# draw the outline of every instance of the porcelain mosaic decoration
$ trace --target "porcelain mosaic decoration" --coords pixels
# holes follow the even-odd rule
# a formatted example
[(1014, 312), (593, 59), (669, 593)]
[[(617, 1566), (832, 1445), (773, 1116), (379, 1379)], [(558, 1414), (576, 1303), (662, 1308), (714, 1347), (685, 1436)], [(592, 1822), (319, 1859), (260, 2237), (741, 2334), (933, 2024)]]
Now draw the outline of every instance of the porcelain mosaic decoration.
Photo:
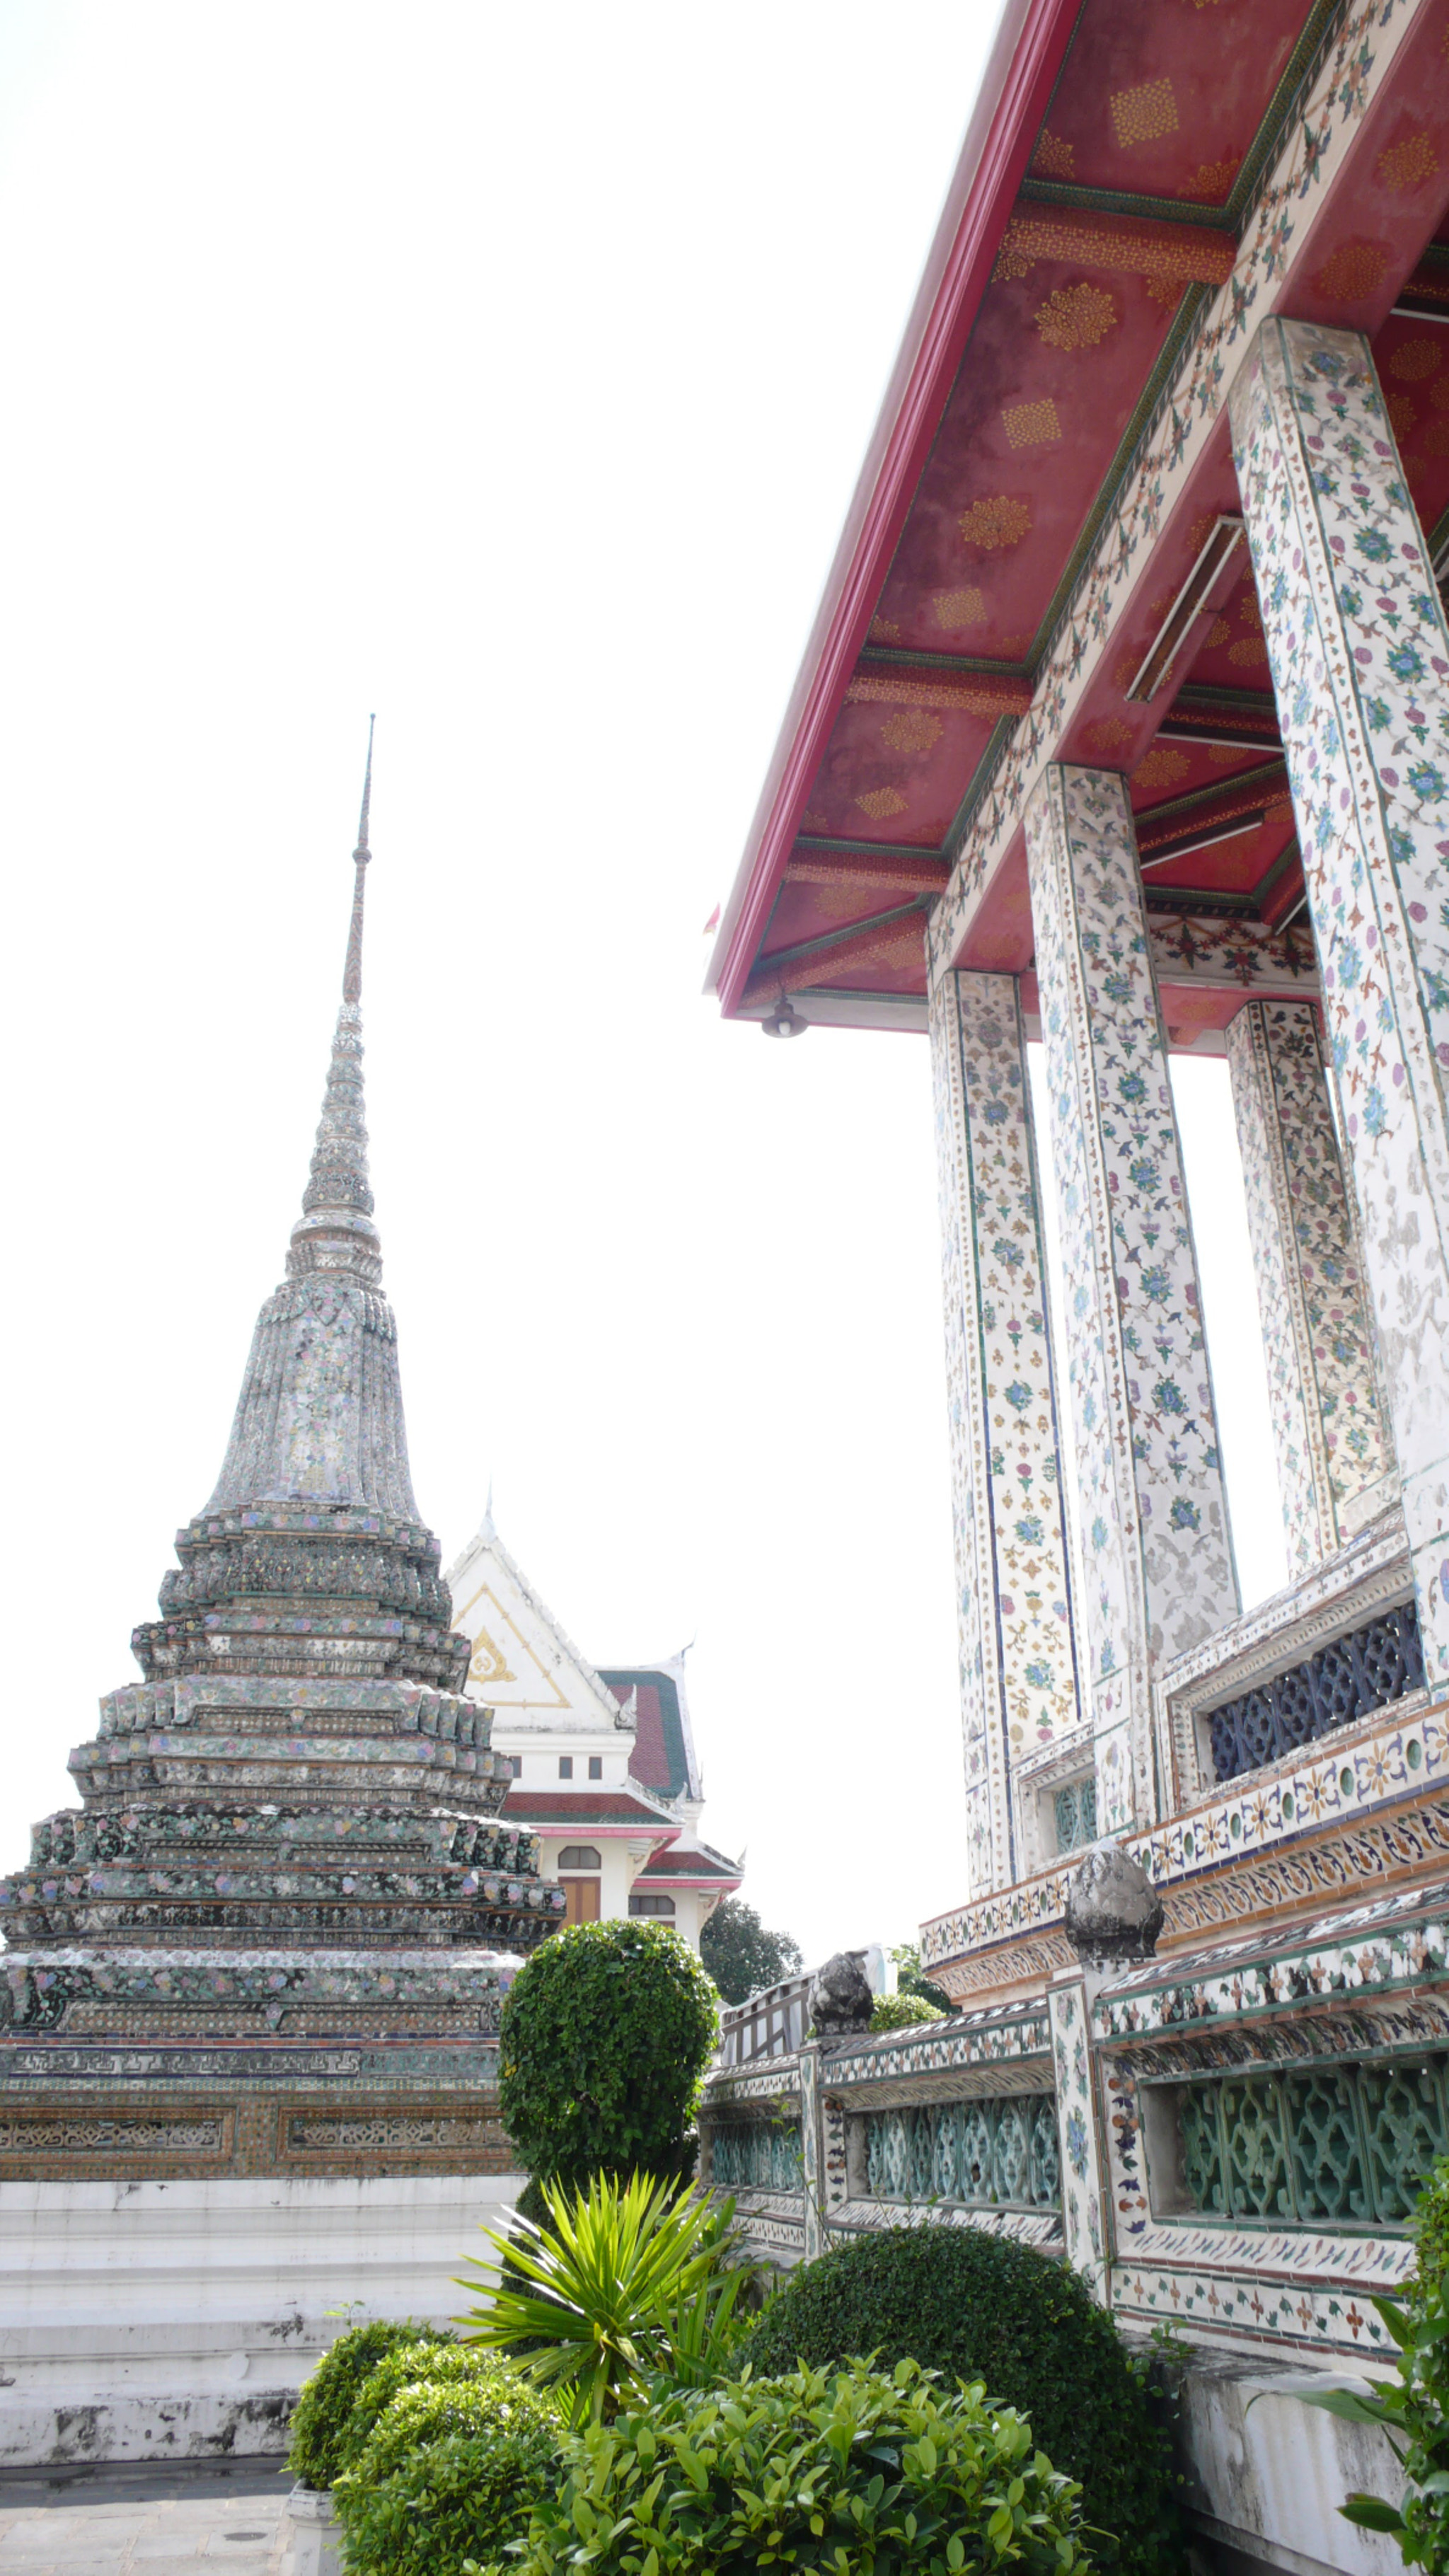
[(1372, 1331), (1350, 1187), (1343, 1174), (1313, 1005), (1254, 999), (1228, 1025), (1227, 1046), (1269, 1380), (1269, 1393), (1290, 1570), (1297, 1574), (1336, 1550), (1373, 1506), (1391, 1466), (1380, 1414)]
[(1044, 1261), (1025, 1044), (1015, 978), (958, 974), (944, 979), (931, 1004), (931, 1029), (939, 1178), (945, 1260), (945, 1316), (967, 1814), (967, 1871), (973, 1890), (1007, 1884), (1020, 1875), (1028, 1853), (1013, 1775), (1024, 1756), (1050, 1750), (1077, 1725), (1077, 1698), (1069, 1567), (1044, 1282)]
[(1155, 1667), (1231, 1621), (1238, 1605), (1193, 1243), (1125, 782), (1109, 772), (1051, 768), (1026, 810), (1027, 847), (1068, 1295), (1067, 1337), (1085, 1567), (1082, 1618), (1096, 1757), (1098, 1827), (1110, 1833), (1150, 1819), (1155, 1809), (1149, 1688)]
[(1449, 1679), (1449, 1462), (1444, 1459), (1442, 1393), (1449, 1371), (1449, 1125), (1444, 1088), (1449, 1055), (1449, 632), (1367, 347), (1360, 334), (1276, 319), (1264, 325), (1232, 397), (1234, 445), (1323, 975), (1324, 1003), (1401, 1480), (1426, 1668), (1433, 1679)]
[(283, 1284), (262, 1308), (217, 1490), (176, 1541), (180, 1565), (163, 1580), (159, 1618), (135, 1631), (144, 1680), (103, 1701), (99, 1738), (70, 1757), (84, 1805), (36, 1827), (30, 1865), (0, 1884), (7, 1947), (0, 1984), (0, 2174), (505, 2170), (510, 2152), (495, 2115), (496, 2030), (512, 1964), (561, 1919), (563, 1891), (539, 1879), (537, 1841), (498, 1822), (511, 1777), (489, 1751), (489, 1713), (462, 1697), (469, 1652), (411, 1490), (393, 1316), (381, 1292), (381, 1255), (367, 1173), (359, 1002), (367, 808), (365, 799), (344, 985), (315, 1152)]

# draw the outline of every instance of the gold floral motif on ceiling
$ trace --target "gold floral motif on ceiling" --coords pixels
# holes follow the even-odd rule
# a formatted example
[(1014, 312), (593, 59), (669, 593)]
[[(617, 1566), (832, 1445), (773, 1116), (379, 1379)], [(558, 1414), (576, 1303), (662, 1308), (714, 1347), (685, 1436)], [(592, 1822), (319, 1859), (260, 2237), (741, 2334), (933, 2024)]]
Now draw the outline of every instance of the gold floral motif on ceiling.
[(1074, 147), (1069, 141), (1053, 136), (1048, 128), (1043, 127), (1033, 155), (1032, 168), (1039, 175), (1060, 180), (1069, 180), (1075, 176), (1075, 162)]
[(1372, 294), (1381, 284), (1387, 270), (1389, 254), (1382, 244), (1362, 240), (1353, 240), (1340, 245), (1323, 264), (1312, 281), (1317, 291), (1329, 301), (1353, 302)]
[(870, 640), (890, 644), (899, 643), (902, 631), (899, 622), (877, 615), (872, 621), (869, 632)]
[[(1225, 767), (1241, 762), (1244, 755), (1240, 745), (1219, 743), (1208, 746), (1208, 759), (1214, 766)], [(1218, 641), (1226, 640), (1227, 630), (1224, 624), (1222, 637)], [(1209, 643), (1214, 640), (1210, 634)]]
[(1376, 167), (1379, 178), (1391, 194), (1408, 193), (1435, 176), (1439, 168), (1438, 155), (1428, 133), (1421, 131), (1389, 147), (1379, 156)]
[(1005, 407), (1000, 417), (1010, 446), (1014, 449), (1058, 442), (1063, 434), (1055, 400), (1045, 398)]
[(1131, 785), (1136, 789), (1147, 791), (1171, 786), (1188, 774), (1191, 764), (1183, 752), (1168, 744), (1157, 744), (1150, 750), (1131, 775)]
[(987, 616), (986, 599), (979, 587), (967, 585), (934, 594), (931, 603), (936, 625), (946, 631), (954, 631), (984, 622)]
[(884, 821), (907, 810), (908, 799), (894, 787), (885, 786), (858, 794), (854, 800), (855, 805), (873, 821)]
[(1178, 198), (1216, 202), (1226, 198), (1241, 166), (1241, 155), (1236, 154), (1211, 162), (1200, 163), (1190, 179), (1180, 185), (1176, 192)]
[(1133, 729), (1120, 718), (1107, 718), (1095, 722), (1086, 729), (1084, 740), (1086, 747), (1093, 753), (1104, 757), (1129, 746), (1133, 739)]
[(1024, 502), (1006, 495), (980, 498), (961, 514), (958, 522), (963, 540), (984, 550), (994, 550), (1016, 544), (1029, 532), (1032, 524), (1030, 510)]
[(1396, 392), (1387, 396), (1386, 407), (1388, 417), (1397, 439), (1403, 439), (1413, 427), (1418, 418), (1418, 407), (1406, 393)]
[(1388, 372), (1401, 381), (1418, 384), (1438, 372), (1442, 359), (1442, 351), (1438, 343), (1425, 339), (1407, 341), (1394, 351), (1388, 362)]
[(1104, 289), (1083, 282), (1071, 287), (1056, 289), (1033, 317), (1045, 345), (1068, 351), (1097, 346), (1119, 320), (1115, 299)]
[(914, 756), (924, 756), (934, 748), (944, 729), (941, 718), (918, 709), (899, 709), (887, 717), (881, 728), (881, 741), (888, 750)]
[(1142, 143), (1158, 140), (1178, 130), (1178, 117), (1175, 96), (1170, 78), (1161, 77), (1132, 87), (1111, 96), (1109, 106), (1116, 142), (1123, 149)]

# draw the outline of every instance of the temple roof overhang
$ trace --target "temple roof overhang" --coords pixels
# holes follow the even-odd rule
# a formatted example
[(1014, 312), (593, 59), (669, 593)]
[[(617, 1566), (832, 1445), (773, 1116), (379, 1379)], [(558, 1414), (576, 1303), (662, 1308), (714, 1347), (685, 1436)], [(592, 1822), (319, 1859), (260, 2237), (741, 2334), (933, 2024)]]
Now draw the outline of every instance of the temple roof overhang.
[(1369, 334), (1411, 493), (1439, 568), (1449, 539), (1449, 39), (1435, 0), (1225, 0), (1010, 0), (716, 941), (709, 981), (727, 1015), (763, 1019), (784, 992), (807, 1020), (921, 1028), (932, 967), (1029, 973), (1034, 954), (1020, 808), (1047, 760), (1079, 761), (1128, 775), (1171, 1043), (1214, 1050), (1245, 989), (1314, 989), (1303, 878), (1230, 446), (1227, 397), (1259, 322), (1277, 311)]

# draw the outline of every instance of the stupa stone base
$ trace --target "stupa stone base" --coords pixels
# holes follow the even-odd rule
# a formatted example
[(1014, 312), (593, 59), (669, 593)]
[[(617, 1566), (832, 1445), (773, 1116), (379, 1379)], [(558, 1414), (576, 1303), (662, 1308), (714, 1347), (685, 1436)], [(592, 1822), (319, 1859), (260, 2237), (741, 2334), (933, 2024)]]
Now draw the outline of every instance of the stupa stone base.
[(465, 2303), (454, 2277), (479, 2245), (478, 2226), (498, 2224), (522, 2187), (522, 2175), (495, 2170), (453, 2174), (285, 2175), (245, 2178), (0, 2182), (0, 2466), (190, 2458), (285, 2451), (288, 2419), (302, 2380), (346, 2324), (380, 2317), (446, 2323)]

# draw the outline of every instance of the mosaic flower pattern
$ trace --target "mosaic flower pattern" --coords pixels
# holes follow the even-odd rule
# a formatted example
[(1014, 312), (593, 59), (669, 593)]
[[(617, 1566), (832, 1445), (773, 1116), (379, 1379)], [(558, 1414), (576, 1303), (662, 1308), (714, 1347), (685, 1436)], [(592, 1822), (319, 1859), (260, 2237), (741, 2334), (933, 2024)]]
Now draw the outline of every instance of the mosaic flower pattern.
[(1103, 2167), (1094, 2098), (1086, 1992), (1083, 1982), (1067, 1982), (1053, 1988), (1048, 1998), (1052, 2035), (1061, 2159), (1061, 2194), (1066, 2259), (1088, 2278), (1098, 2299), (1106, 2300), (1109, 2267), (1107, 2234), (1104, 2220)]
[(931, 1019), (942, 1237), (962, 1715), (968, 1810), (968, 1879), (973, 1892), (1008, 1884), (1021, 1873), (1023, 1842), (1013, 1771), (1021, 1758), (1051, 1746), (1078, 1723), (1068, 1544), (1063, 1505), (1026, 1054), (1015, 978), (953, 973), (936, 990)]
[(1312, 1004), (1254, 1000), (1228, 1025), (1227, 1045), (1268, 1371), (1270, 1403), (1290, 1569), (1297, 1574), (1337, 1548), (1358, 1523), (1354, 1506), (1380, 1486), (1389, 1466), (1379, 1402), (1371, 1323), (1351, 1195), (1343, 1171)]
[(1085, 1567), (1082, 1615), (1096, 1750), (1099, 1828), (1112, 1832), (1154, 1817), (1150, 1700), (1151, 1670), (1237, 1616), (1238, 1601), (1180, 1152), (1125, 782), (1114, 773), (1054, 766), (1031, 798), (1025, 820), (1054, 1149), (1061, 1194), (1068, 1344)]
[(1442, 1451), (1442, 1392), (1449, 1363), (1449, 1107), (1449, 630), (1362, 335), (1275, 318), (1264, 325), (1231, 401), (1235, 451), (1322, 967), (1329, 1043), (1359, 1206), (1366, 1263), (1402, 1487), (1427, 1673), (1449, 1677), (1449, 1468)]

